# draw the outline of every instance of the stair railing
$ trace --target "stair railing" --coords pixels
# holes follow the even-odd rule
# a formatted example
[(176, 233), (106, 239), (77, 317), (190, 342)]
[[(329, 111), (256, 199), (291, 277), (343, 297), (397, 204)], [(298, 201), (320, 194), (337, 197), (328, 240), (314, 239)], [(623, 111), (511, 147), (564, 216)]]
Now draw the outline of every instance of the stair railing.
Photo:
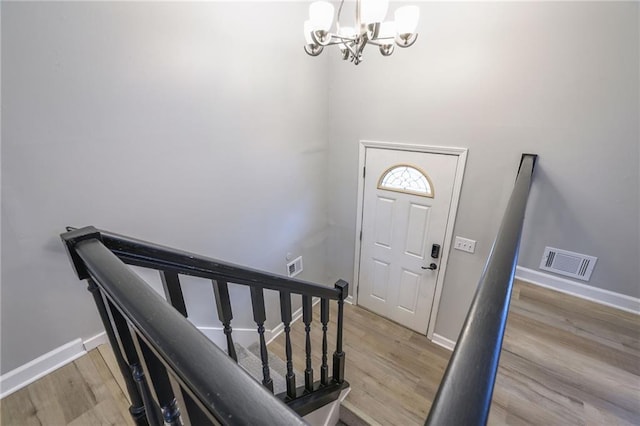
[[(348, 284), (340, 279), (333, 288), (267, 273), (104, 231), (91, 227), (79, 229), (69, 227), (61, 236), (78, 278), (87, 281), (127, 387), (131, 402), (130, 413), (138, 425), (181, 424), (305, 424), (300, 417), (334, 400), (348, 384), (344, 379), (345, 354), (342, 348), (343, 304), (348, 292)], [(229, 282), (250, 287), (253, 318), (256, 323), (263, 371), (262, 384), (257, 382), (237, 364), (231, 324), (233, 317), (228, 288)], [(227, 353), (223, 352), (187, 320), (188, 314), (181, 287), (180, 274), (211, 279), (218, 313), (226, 339)], [(284, 324), (286, 367), (286, 392), (274, 396), (264, 332), (265, 315), (264, 289), (279, 291), (281, 318)], [(291, 294), (302, 295), (306, 363), (304, 386), (296, 387), (293, 369), (290, 329), (292, 320)], [(320, 298), (320, 311), (323, 336), (320, 379), (315, 382), (312, 365), (310, 336), (314, 297)], [(333, 354), (333, 376), (329, 377), (327, 334), (330, 300), (338, 301), (336, 350)], [(166, 301), (126, 265), (127, 264), (159, 270)]]
[(424, 425), (485, 425), (488, 419), (508, 312), (526, 206), (537, 158), (535, 154), (523, 154), (521, 160), (515, 184), (498, 233), (458, 340)]

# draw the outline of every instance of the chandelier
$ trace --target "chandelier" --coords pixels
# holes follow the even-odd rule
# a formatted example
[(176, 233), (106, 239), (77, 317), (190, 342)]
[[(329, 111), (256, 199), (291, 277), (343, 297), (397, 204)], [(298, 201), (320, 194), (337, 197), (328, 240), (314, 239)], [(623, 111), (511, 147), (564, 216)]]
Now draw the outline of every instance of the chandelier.
[(356, 0), (356, 9), (355, 26), (340, 26), (340, 15), (345, 0), (341, 0), (336, 21), (336, 32), (330, 32), (333, 23), (334, 11), (334, 6), (327, 1), (316, 1), (310, 4), (309, 11), (309, 20), (304, 22), (304, 32), (306, 44), (304, 48), (307, 54), (317, 57), (322, 51), (325, 46), (338, 45), (343, 59), (348, 59), (356, 65), (362, 61), (362, 53), (367, 44), (378, 46), (381, 54), (386, 57), (393, 53), (395, 45), (405, 48), (414, 44), (417, 38), (416, 30), (419, 17), (419, 10), (417, 6), (404, 6), (397, 9), (394, 14), (394, 21), (385, 21), (389, 0)]

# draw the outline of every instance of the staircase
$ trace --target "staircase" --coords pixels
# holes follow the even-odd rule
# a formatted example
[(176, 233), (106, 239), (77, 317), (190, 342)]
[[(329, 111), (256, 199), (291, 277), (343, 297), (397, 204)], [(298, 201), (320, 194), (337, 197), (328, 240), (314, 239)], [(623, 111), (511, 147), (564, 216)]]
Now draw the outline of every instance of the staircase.
[[(343, 305), (348, 292), (348, 284), (340, 279), (332, 288), (266, 273), (89, 227), (80, 229), (70, 228), (62, 236), (71, 262), (79, 279), (86, 279), (127, 387), (131, 403), (130, 412), (137, 425), (183, 424), (306, 424), (302, 418), (340, 399), (349, 385), (344, 379), (345, 354), (342, 349)], [(222, 324), (226, 345), (223, 352), (188, 320), (189, 313), (182, 294), (181, 274), (211, 280), (219, 320)], [(250, 291), (250, 308), (255, 323), (258, 342), (246, 348), (234, 343), (232, 323), (233, 315), (228, 283), (247, 286)], [(280, 311), (286, 342), (284, 360), (268, 352), (265, 337), (265, 288), (279, 292)], [(292, 295), (300, 295), (306, 336), (304, 372), (294, 372), (290, 328), (292, 321)], [(314, 297), (319, 300), (322, 338), (319, 373), (313, 370), (311, 336)], [(149, 285), (130, 269), (126, 264), (157, 270), (162, 278), (165, 300), (152, 290)], [(337, 303), (335, 350), (332, 355), (330, 369), (327, 336), (331, 303)]]
[[(344, 305), (349, 285), (340, 279), (332, 288), (266, 273), (85, 226), (81, 229), (69, 228), (61, 237), (78, 278), (87, 281), (126, 385), (132, 405), (129, 410), (136, 425), (228, 424), (239, 425), (303, 425), (312, 413), (340, 399), (349, 385), (344, 379), (345, 355), (342, 342)], [(504, 333), (523, 220), (537, 156), (523, 153), (509, 204), (460, 336), (426, 421), (429, 425), (452, 424), (484, 425), (487, 421)], [(209, 340), (189, 321), (180, 281), (181, 274), (211, 280), (218, 314), (226, 339), (226, 353)], [(258, 337), (258, 344), (245, 349), (234, 344), (232, 324), (233, 314), (228, 288), (229, 283), (247, 286), (250, 290), (252, 311)], [(265, 288), (279, 292), (281, 317), (285, 338), (285, 361), (269, 354), (265, 339), (266, 312), (264, 294)], [(292, 319), (291, 297), (294, 293), (302, 296), (302, 321), (305, 326), (305, 370), (301, 373), (294, 372), (290, 334)], [(322, 341), (319, 380), (315, 380), (312, 360), (311, 327), (313, 319), (313, 298), (319, 298)], [(163, 283), (166, 300), (154, 292), (127, 264), (159, 271)], [(331, 303), (337, 303), (336, 339), (330, 375), (327, 333)], [(346, 405), (341, 408), (341, 422), (351, 425), (376, 424)], [(318, 423), (334, 424), (327, 420)]]
[[(236, 343), (236, 352), (238, 356), (238, 364), (258, 380), (261, 376), (262, 372), (262, 365), (260, 355), (260, 346), (255, 342), (246, 349), (240, 345)], [(273, 382), (274, 394), (280, 394), (286, 392), (286, 379), (287, 371), (286, 362), (269, 350), (270, 376)], [(294, 375), (298, 381), (303, 375), (294, 368)]]
[[(304, 419), (313, 425), (333, 426), (335, 424), (341, 424), (351, 426), (357, 426), (376, 425), (377, 423), (371, 419), (367, 422), (366, 420), (367, 416), (348, 403), (343, 401), (349, 391), (348, 387), (340, 393), (340, 397), (333, 402), (317, 410), (317, 412), (307, 415)], [(238, 364), (254, 378), (258, 383), (261, 379), (262, 371), (260, 348), (258, 343), (251, 344), (246, 348), (236, 342), (235, 347), (238, 360)], [(273, 382), (274, 394), (286, 394), (286, 381), (287, 369), (286, 362), (269, 349), (269, 354), (270, 376)], [(304, 374), (294, 368), (294, 375), (298, 381), (304, 378)]]

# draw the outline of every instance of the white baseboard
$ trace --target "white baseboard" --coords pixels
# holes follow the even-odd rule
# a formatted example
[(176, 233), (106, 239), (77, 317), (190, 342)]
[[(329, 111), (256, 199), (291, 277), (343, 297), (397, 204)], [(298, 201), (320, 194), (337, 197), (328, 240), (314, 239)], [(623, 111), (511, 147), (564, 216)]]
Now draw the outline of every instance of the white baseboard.
[[(284, 330), (284, 323), (281, 322), (269, 331), (269, 338), (266, 339), (268, 345), (270, 343), (281, 334)], [(293, 312), (291, 325), (294, 323), (302, 317), (302, 307)], [(314, 305), (319, 302), (320, 299), (316, 298), (312, 301)]]
[(345, 300), (345, 302), (351, 304), (351, 305), (355, 305), (354, 299), (352, 295), (349, 295)]
[[(80, 338), (76, 339), (53, 350), (7, 373), (0, 376), (0, 398), (3, 398), (21, 389), (46, 375), (84, 355), (89, 351), (103, 344), (108, 343), (108, 339), (104, 331), (94, 336), (89, 338), (83, 342)], [(255, 328), (233, 328), (234, 341), (246, 347), (258, 341), (258, 335)], [(226, 348), (226, 338), (221, 327), (205, 327), (197, 326), (200, 331), (221, 348)], [(281, 322), (271, 330), (265, 330), (265, 338), (268, 344), (285, 330)], [(292, 323), (302, 318), (302, 308), (298, 308), (292, 315)], [(313, 305), (319, 304), (320, 298), (314, 298)]]
[(588, 300), (635, 314), (640, 314), (640, 299), (587, 285), (570, 280), (534, 270), (518, 266), (516, 270), (516, 278), (530, 283)]
[[(640, 315), (640, 299), (591, 286), (580, 283), (546, 273), (519, 266), (517, 266), (515, 278), (536, 285), (554, 290), (580, 298), (615, 308), (628, 312)], [(436, 344), (450, 350), (454, 350), (456, 342), (435, 333), (431, 341)]]
[(453, 351), (455, 347), (456, 343), (456, 342), (447, 338), (436, 333), (434, 333), (432, 338), (431, 341), (436, 344), (442, 347), (451, 351)]
[[(280, 334), (284, 332), (284, 324), (281, 322), (272, 329), (268, 330), (269, 334), (268, 338), (266, 338), (267, 345), (277, 338)], [(295, 323), (298, 320), (302, 317), (302, 306), (292, 313), (292, 319), (291, 324)], [(314, 297), (312, 303), (313, 306), (320, 302), (321, 299)]]
[(96, 348), (101, 345), (109, 343), (107, 336), (105, 331), (104, 331), (92, 337), (87, 339), (83, 342), (84, 350), (88, 352)]
[(0, 377), (0, 398), (4, 398), (63, 366), (86, 354), (83, 345), (82, 340), (78, 338), (47, 353), (1, 376)]
[[(269, 338), (266, 338), (266, 341), (267, 345), (271, 343), (274, 340), (283, 332), (284, 332), (284, 325), (282, 322), (277, 325), (273, 329), (269, 330)], [(294, 322), (302, 316), (301, 308), (295, 312), (292, 316), (292, 323)]]

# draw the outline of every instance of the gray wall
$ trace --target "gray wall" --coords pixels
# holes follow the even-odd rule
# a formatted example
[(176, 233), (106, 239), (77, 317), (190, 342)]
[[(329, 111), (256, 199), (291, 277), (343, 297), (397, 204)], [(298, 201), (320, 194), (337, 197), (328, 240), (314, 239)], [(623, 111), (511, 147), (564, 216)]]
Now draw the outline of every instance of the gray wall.
[(640, 234), (638, 226), (638, 147), (639, 85), (638, 3), (511, 2), (423, 2), (421, 7), (420, 36), (415, 46), (383, 59), (375, 49), (367, 49), (364, 62), (356, 67), (333, 56), (330, 63), (330, 142), (329, 169), (330, 271), (338, 276), (353, 277), (356, 208), (358, 143), (362, 139), (467, 147), (469, 154), (454, 234), (478, 240), (475, 254), (451, 251), (435, 333), (456, 339), (505, 208), (522, 152), (532, 152), (541, 155), (528, 208), (519, 265), (537, 270), (545, 244), (600, 257), (589, 285), (636, 297), (640, 296), (638, 265)]
[[(372, 48), (358, 67), (340, 61), (332, 47), (316, 59), (302, 54), (301, 24), (307, 15), (306, 3), (2, 3), (2, 286), (1, 290), (2, 374), (76, 337), (88, 338), (101, 330), (85, 285), (74, 278), (58, 238), (65, 225), (92, 225), (280, 273), (286, 252), (305, 255), (305, 278), (326, 283), (340, 277), (353, 281), (358, 141), (364, 139), (469, 147), (469, 156), (455, 233), (479, 241), (474, 255), (452, 252), (436, 332), (455, 340), (511, 190), (521, 152), (536, 152), (541, 156), (526, 221), (520, 265), (536, 269), (544, 244), (600, 256), (590, 285), (638, 297), (639, 218), (638, 85), (638, 3), (421, 3), (420, 38), (415, 46), (384, 59)], [(199, 301), (212, 297), (208, 282), (190, 280), (187, 301), (199, 325), (216, 325), (215, 312)], [(238, 322), (250, 322), (242, 310), (247, 294), (238, 288)], [(157, 286), (157, 276), (141, 272)]]
[[(66, 225), (90, 225), (278, 273), (285, 273), (285, 254), (304, 255), (304, 279), (325, 282), (327, 118), (326, 58), (311, 60), (303, 53), (301, 24), (307, 15), (307, 5), (290, 3), (2, 3), (2, 334), (1, 373), (7, 372), (77, 337), (87, 338), (100, 332), (101, 326), (85, 284), (74, 277), (58, 236)], [(214, 298), (208, 281), (189, 282), (186, 298), (199, 325), (217, 325), (214, 307), (201, 301)], [(232, 292), (245, 294), (236, 299), (235, 327), (252, 325), (245, 305), (249, 293), (236, 287)], [(277, 308), (266, 326), (276, 324)], [(271, 293), (270, 306), (278, 304)]]

